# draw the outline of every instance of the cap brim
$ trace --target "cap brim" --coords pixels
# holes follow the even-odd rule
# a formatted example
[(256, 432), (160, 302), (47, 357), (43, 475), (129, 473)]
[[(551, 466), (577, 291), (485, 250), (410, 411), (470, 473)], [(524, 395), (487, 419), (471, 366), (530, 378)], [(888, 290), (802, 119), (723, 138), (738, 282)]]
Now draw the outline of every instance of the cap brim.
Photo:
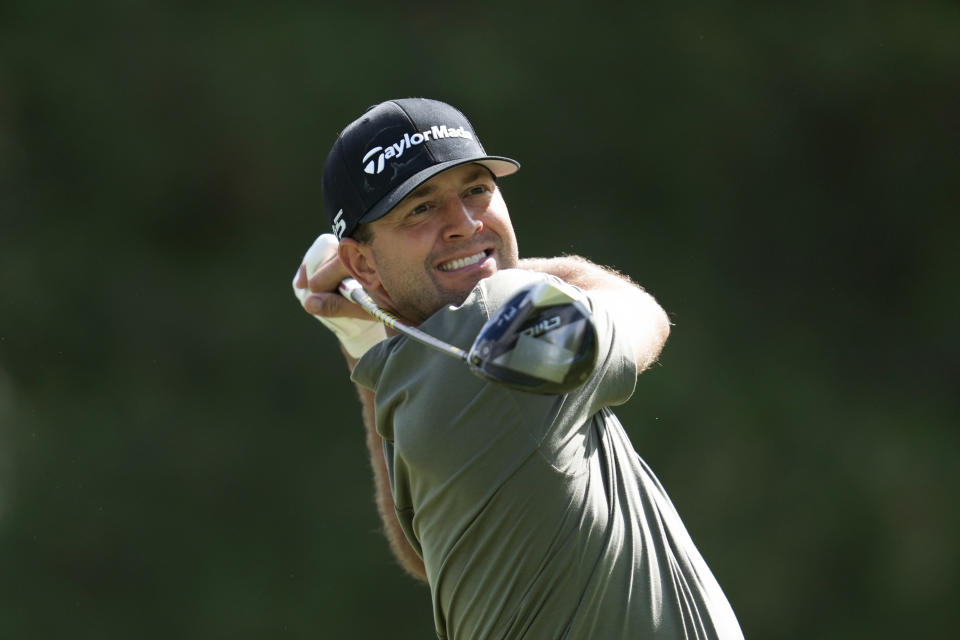
[(374, 205), (370, 209), (357, 223), (368, 223), (374, 221), (384, 216), (409, 194), (422, 184), (441, 172), (459, 166), (469, 164), (479, 164), (485, 166), (497, 177), (502, 177), (515, 173), (520, 167), (519, 162), (509, 158), (498, 156), (482, 156), (477, 158), (459, 159), (436, 164), (413, 175), (395, 188)]

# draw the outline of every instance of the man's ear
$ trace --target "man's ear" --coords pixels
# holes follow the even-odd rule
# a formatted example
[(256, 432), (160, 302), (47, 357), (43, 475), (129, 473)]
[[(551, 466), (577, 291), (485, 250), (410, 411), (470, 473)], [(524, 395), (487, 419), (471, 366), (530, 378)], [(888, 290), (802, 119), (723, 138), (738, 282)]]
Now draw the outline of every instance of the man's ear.
[(375, 291), (380, 286), (380, 280), (372, 249), (369, 244), (363, 244), (351, 238), (342, 238), (339, 245), (339, 257), (341, 262), (351, 274), (367, 292)]

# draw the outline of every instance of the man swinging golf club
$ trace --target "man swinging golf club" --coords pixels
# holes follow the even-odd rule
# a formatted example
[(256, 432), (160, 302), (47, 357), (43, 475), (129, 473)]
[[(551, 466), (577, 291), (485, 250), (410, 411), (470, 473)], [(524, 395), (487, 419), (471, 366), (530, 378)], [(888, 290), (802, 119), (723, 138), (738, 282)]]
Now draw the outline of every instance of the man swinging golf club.
[[(509, 158), (487, 155), (465, 115), (448, 104), (420, 98), (391, 100), (372, 107), (342, 131), (328, 156), (323, 179), (325, 205), (333, 229), (310, 248), (293, 282), (304, 309), (322, 320), (339, 337), (361, 399), (380, 512), (391, 547), (404, 569), (429, 583), (438, 639), (516, 638), (553, 639), (743, 638), (735, 615), (656, 477), (635, 451), (611, 407), (628, 401), (640, 373), (656, 361), (669, 332), (669, 319), (654, 299), (627, 277), (578, 257), (519, 259), (516, 236), (496, 179), (514, 173), (520, 165)], [(380, 309), (438, 341), (497, 363), (476, 375), (463, 362), (400, 333), (387, 338), (382, 325), (338, 292), (341, 282), (353, 278)], [(540, 362), (575, 362), (589, 362), (561, 386), (537, 386), (539, 380), (564, 379), (569, 370)], [(507, 326), (521, 312), (530, 314)]]

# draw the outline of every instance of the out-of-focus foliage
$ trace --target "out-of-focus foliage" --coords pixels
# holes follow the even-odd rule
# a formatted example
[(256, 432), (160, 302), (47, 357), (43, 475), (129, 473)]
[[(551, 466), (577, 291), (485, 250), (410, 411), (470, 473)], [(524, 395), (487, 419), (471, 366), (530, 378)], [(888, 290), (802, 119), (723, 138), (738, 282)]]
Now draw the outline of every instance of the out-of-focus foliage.
[(639, 451), (658, 472), (751, 638), (937, 638), (958, 625), (958, 463), (957, 214), (960, 195), (960, 15), (955, 3), (627, 3), (518, 5), (266, 3), (122, 3), (11, 2), (0, 7), (0, 638), (424, 638), (433, 636), (428, 592), (394, 566), (378, 529), (356, 400), (338, 349), (322, 327), (300, 311), (288, 285), (304, 249), (328, 226), (320, 202), (321, 163), (340, 128), (373, 102), (415, 94), (449, 100), (469, 114), (489, 151), (521, 159), (523, 170), (502, 182), (525, 256), (578, 253), (628, 272), (659, 297), (676, 325), (659, 367), (641, 377), (633, 400), (619, 411)]

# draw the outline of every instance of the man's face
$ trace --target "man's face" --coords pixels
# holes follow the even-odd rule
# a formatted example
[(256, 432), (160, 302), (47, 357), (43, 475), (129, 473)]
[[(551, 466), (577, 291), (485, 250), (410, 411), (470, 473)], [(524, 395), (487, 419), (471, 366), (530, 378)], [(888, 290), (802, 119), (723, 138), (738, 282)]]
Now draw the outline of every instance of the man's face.
[(369, 224), (373, 237), (368, 245), (370, 262), (380, 286), (376, 288), (382, 303), (407, 321), (418, 324), (444, 306), (461, 304), (480, 279), (493, 275), (500, 269), (515, 267), (518, 260), (517, 242), (506, 205), (490, 172), (479, 164), (469, 164), (450, 169), (437, 175), (412, 192), (385, 216)]

